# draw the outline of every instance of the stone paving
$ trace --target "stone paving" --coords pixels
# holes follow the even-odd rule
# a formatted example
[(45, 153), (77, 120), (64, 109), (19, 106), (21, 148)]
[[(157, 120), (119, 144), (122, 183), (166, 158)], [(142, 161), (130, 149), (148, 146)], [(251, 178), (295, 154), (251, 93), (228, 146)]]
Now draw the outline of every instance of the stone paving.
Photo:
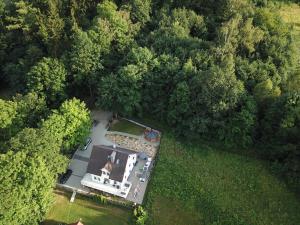
[(128, 136), (114, 133), (115, 132), (110, 132), (105, 135), (105, 136), (107, 139), (113, 142), (122, 147), (130, 149), (138, 152), (142, 152), (146, 153), (149, 157), (154, 158), (155, 154), (156, 156), (157, 147), (156, 145), (149, 143), (146, 142), (142, 136), (141, 137), (137, 136), (137, 138), (133, 137), (133, 135)]
[[(134, 202), (138, 204), (142, 204), (143, 200), (146, 190), (149, 181), (150, 173), (151, 167), (152, 169), (153, 162), (147, 171), (143, 171), (143, 168), (146, 162), (145, 160), (139, 159), (138, 158), (138, 162), (136, 165), (133, 169), (128, 179), (132, 184), (132, 187), (129, 192), (126, 199), (130, 201)], [(144, 178), (144, 182), (141, 182), (140, 179), (141, 177)]]

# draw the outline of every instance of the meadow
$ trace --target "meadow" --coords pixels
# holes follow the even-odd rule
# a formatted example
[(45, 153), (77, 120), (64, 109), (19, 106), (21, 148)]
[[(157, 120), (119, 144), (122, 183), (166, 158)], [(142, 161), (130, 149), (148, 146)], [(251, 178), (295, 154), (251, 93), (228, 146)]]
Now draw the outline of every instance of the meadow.
[(279, 179), (272, 172), (268, 163), (250, 157), (227, 152), (220, 149), (216, 149), (200, 142), (180, 142), (170, 133), (164, 132), (160, 148), (159, 155), (152, 179), (150, 184), (149, 191), (147, 198), (147, 207), (150, 213), (150, 224), (161, 225), (167, 225), (171, 224), (178, 225), (223, 224), (234, 225), (249, 224), (253, 225), (257, 224), (274, 225), (294, 225), (299, 224), (300, 218), (300, 202), (295, 194), (291, 192), (284, 182)]

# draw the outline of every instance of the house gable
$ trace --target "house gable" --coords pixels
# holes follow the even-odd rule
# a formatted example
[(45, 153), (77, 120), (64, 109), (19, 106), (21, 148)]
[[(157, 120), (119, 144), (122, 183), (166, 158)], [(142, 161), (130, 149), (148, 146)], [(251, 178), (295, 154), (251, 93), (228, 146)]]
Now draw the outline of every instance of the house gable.
[(117, 147), (105, 146), (100, 145), (98, 146), (93, 146), (93, 148), (88, 166), (87, 173), (89, 173), (98, 176), (104, 176), (114, 181), (123, 182), (124, 178), (128, 179), (129, 174), (128, 173), (128, 168), (132, 163), (133, 158), (136, 158), (136, 152), (130, 150)]

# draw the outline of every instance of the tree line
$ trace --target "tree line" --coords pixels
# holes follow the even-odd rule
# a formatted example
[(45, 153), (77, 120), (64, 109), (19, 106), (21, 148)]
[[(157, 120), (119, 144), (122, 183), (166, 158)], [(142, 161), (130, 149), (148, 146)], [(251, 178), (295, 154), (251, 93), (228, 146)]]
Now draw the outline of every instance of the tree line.
[[(279, 16), (273, 1), (251, 0), (131, 0), (127, 1), (99, 0), (12, 0), (8, 1), (0, 0), (0, 79), (13, 90), (23, 95), (17, 95), (10, 101), (0, 100), (1, 110), (0, 121), (1, 141), (6, 157), (17, 157), (9, 143), (20, 135), (20, 132), (36, 133), (30, 135), (45, 135), (41, 125), (46, 126), (60, 137), (61, 142), (59, 151), (67, 154), (81, 139), (74, 131), (59, 131), (62, 124), (70, 122), (69, 118), (87, 121), (85, 127), (89, 123), (86, 116), (81, 114), (81, 103), (68, 103), (67, 99), (74, 97), (85, 99), (101, 108), (121, 113), (127, 116), (150, 116), (166, 122), (172, 127), (178, 136), (191, 137), (204, 137), (241, 148), (255, 148), (260, 156), (278, 163), (282, 171), (290, 177), (299, 179), (300, 165), (299, 135), (300, 101), (300, 92), (299, 47), (295, 46), (290, 27)], [(30, 127), (35, 130), (25, 130)], [(83, 117), (78, 119), (77, 114)]]
[(14, 225), (27, 224), (37, 224), (42, 221), (53, 202), (53, 189), (59, 174), (64, 173), (69, 162), (68, 156), (78, 145), (84, 142), (90, 131), (91, 125), (91, 121), (90, 114), (84, 103), (77, 99), (71, 99), (66, 101), (56, 110), (51, 110), (47, 108), (45, 100), (37, 96), (37, 94), (30, 93), (24, 96), (19, 95), (11, 101), (0, 100), (1, 110), (0, 114), (1, 120), (0, 136), (1, 141), (0, 164), (0, 185), (1, 183), (0, 195), (1, 200), (0, 207), (0, 224), (10, 224)]

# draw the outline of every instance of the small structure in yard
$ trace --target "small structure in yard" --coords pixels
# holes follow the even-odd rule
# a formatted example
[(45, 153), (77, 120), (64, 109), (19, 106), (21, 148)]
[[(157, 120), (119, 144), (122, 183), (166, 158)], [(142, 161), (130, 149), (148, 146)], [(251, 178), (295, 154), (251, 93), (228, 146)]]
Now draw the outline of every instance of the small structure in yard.
[(70, 200), (71, 204), (72, 203), (74, 202), (76, 194), (76, 191), (74, 189)]
[(159, 142), (160, 140), (160, 132), (151, 128), (146, 128), (144, 132), (144, 136), (145, 140), (149, 141), (150, 142)]
[(91, 156), (89, 161), (86, 173), (81, 181), (82, 185), (121, 197), (126, 198), (129, 192), (132, 185), (128, 180), (130, 174), (137, 160), (137, 152), (128, 149), (122, 148), (116, 146), (112, 146), (94, 145), (92, 151)]
[(83, 225), (85, 224), (81, 223), (81, 218), (78, 222), (70, 224), (68, 225)]

